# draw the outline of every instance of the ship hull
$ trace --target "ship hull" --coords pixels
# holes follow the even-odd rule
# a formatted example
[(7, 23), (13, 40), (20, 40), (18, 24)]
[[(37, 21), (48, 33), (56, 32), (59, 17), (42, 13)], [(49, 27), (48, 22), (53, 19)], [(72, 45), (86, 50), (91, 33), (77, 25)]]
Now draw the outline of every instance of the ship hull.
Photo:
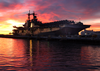
[(52, 35), (56, 36), (63, 35), (78, 35), (78, 31), (79, 32), (84, 29), (90, 27), (90, 25), (77, 26), (73, 25), (75, 26), (68, 26), (58, 29), (60, 30), (53, 31), (42, 33), (36, 34), (39, 35), (45, 35), (43, 36)]

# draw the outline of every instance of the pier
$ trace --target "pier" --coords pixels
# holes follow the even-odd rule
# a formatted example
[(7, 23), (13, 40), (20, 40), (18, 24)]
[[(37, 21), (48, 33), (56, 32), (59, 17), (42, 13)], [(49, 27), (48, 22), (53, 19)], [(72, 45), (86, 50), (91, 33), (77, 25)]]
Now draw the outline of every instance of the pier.
[(83, 43), (89, 44), (87, 43), (96, 44), (100, 44), (100, 38), (98, 37), (86, 37), (88, 36), (82, 37), (78, 35), (76, 36), (64, 36), (66, 37), (57, 36), (59, 37), (55, 36), (25, 36), (11, 35), (0, 35), (1, 38), (8, 38), (21, 39), (28, 39), (41, 40), (55, 41), (61, 41), (72, 42), (76, 43), (74, 42)]

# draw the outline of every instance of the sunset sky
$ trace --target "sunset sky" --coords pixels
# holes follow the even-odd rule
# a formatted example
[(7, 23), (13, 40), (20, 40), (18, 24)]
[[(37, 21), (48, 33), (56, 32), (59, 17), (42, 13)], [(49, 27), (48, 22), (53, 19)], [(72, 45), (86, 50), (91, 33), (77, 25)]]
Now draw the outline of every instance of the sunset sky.
[(24, 24), (27, 18), (27, 14), (29, 11), (29, 9), (32, 14), (33, 10), (37, 15), (38, 19), (39, 20), (43, 22), (47, 22), (59, 20), (73, 20), (78, 22), (79, 21), (83, 22), (86, 25), (92, 25), (89, 29), (89, 30), (100, 31), (100, 0), (0, 0), (0, 34), (9, 34), (9, 32), (11, 32), (13, 28), (13, 26), (20, 26)]

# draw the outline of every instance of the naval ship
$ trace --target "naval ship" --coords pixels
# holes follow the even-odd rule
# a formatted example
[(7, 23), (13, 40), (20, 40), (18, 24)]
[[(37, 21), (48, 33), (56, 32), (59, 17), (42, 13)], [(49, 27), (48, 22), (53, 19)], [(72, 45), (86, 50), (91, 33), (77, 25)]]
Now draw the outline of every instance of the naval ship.
[[(87, 28), (91, 27), (89, 26), (91, 25), (83, 25), (83, 23), (81, 22), (77, 22), (77, 23), (73, 21), (69, 20), (63, 20), (51, 22), (46, 23), (42, 23), (42, 22), (38, 20), (36, 15), (35, 12), (31, 13), (30, 14), (30, 10), (28, 14), (28, 19), (22, 27), (19, 27), (13, 26), (14, 30), (13, 28), (13, 35), (24, 35), (39, 36), (58, 36), (63, 35), (61, 36), (72, 35), (78, 35), (78, 31), (79, 32), (84, 29)], [(33, 18), (31, 20), (30, 17), (32, 14)]]

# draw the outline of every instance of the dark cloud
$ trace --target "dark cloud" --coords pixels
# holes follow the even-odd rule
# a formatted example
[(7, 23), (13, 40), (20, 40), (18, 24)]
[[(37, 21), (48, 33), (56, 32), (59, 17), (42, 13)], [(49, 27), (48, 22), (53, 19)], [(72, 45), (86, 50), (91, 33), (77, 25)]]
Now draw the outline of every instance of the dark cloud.
[(77, 0), (76, 4), (80, 7), (82, 8), (91, 9), (89, 8), (94, 9), (99, 8), (100, 4), (100, 0)]
[(0, 0), (0, 5), (1, 3), (0, 8), (0, 9), (4, 10), (8, 10), (13, 9), (15, 8), (17, 4), (21, 4), (21, 6), (23, 2), (19, 0)]
[[(38, 13), (41, 14), (40, 17), (41, 15), (46, 13), (48, 16), (48, 13), (50, 17), (51, 16), (50, 20), (54, 20), (67, 19), (75, 19), (75, 20), (79, 19), (80, 16), (83, 20), (91, 18), (95, 18), (99, 16), (95, 15), (96, 13), (100, 12), (100, 8), (99, 10), (100, 4), (100, 0), (1, 0), (0, 2), (2, 5), (1, 4), (0, 8), (2, 8), (2, 10), (10, 10), (17, 9), (16, 8), (17, 5), (21, 5), (17, 8), (18, 9), (20, 9), (21, 6), (22, 8), (25, 7), (27, 9), (32, 11), (36, 11), (37, 13), (38, 15)], [(15, 18), (19, 17), (18, 18), (20, 17), (19, 13), (17, 14), (14, 15)], [(29, 12), (27, 11), (23, 12), (20, 13), (22, 14), (26, 15), (24, 14)], [(16, 14), (17, 13), (17, 10), (16, 10)]]
[(33, 1), (35, 4), (36, 5), (35, 10), (42, 14), (44, 13), (48, 13), (48, 14), (52, 12), (59, 15), (60, 16), (62, 17), (58, 17), (59, 19), (62, 18), (61, 19), (66, 16), (68, 19), (68, 16), (70, 20), (70, 16), (71, 17), (75, 18), (73, 17), (77, 18), (76, 17), (78, 18), (78, 16), (84, 17), (84, 19), (87, 18), (85, 19), (89, 18), (93, 18), (94, 14), (100, 11), (99, 6), (100, 8), (100, 0), (54, 0), (56, 1), (52, 0), (40, 0), (36, 1), (35, 2)]
[(100, 0), (0, 0), (0, 5), (1, 3), (0, 9), (1, 7), (4, 11), (5, 9), (7, 10), (16, 8), (16, 4), (17, 6), (18, 4), (22, 6), (22, 7), (26, 6), (28, 8), (33, 11), (33, 10), (41, 14), (47, 13), (50, 14), (52, 12), (62, 17), (60, 17), (61, 19), (64, 15), (65, 18), (65, 16), (70, 18), (70, 16), (73, 17), (75, 17), (75, 15), (77, 16), (81, 16), (85, 17), (88, 16), (87, 18), (91, 16), (94, 16), (94, 14), (100, 11), (99, 6), (100, 8)]

